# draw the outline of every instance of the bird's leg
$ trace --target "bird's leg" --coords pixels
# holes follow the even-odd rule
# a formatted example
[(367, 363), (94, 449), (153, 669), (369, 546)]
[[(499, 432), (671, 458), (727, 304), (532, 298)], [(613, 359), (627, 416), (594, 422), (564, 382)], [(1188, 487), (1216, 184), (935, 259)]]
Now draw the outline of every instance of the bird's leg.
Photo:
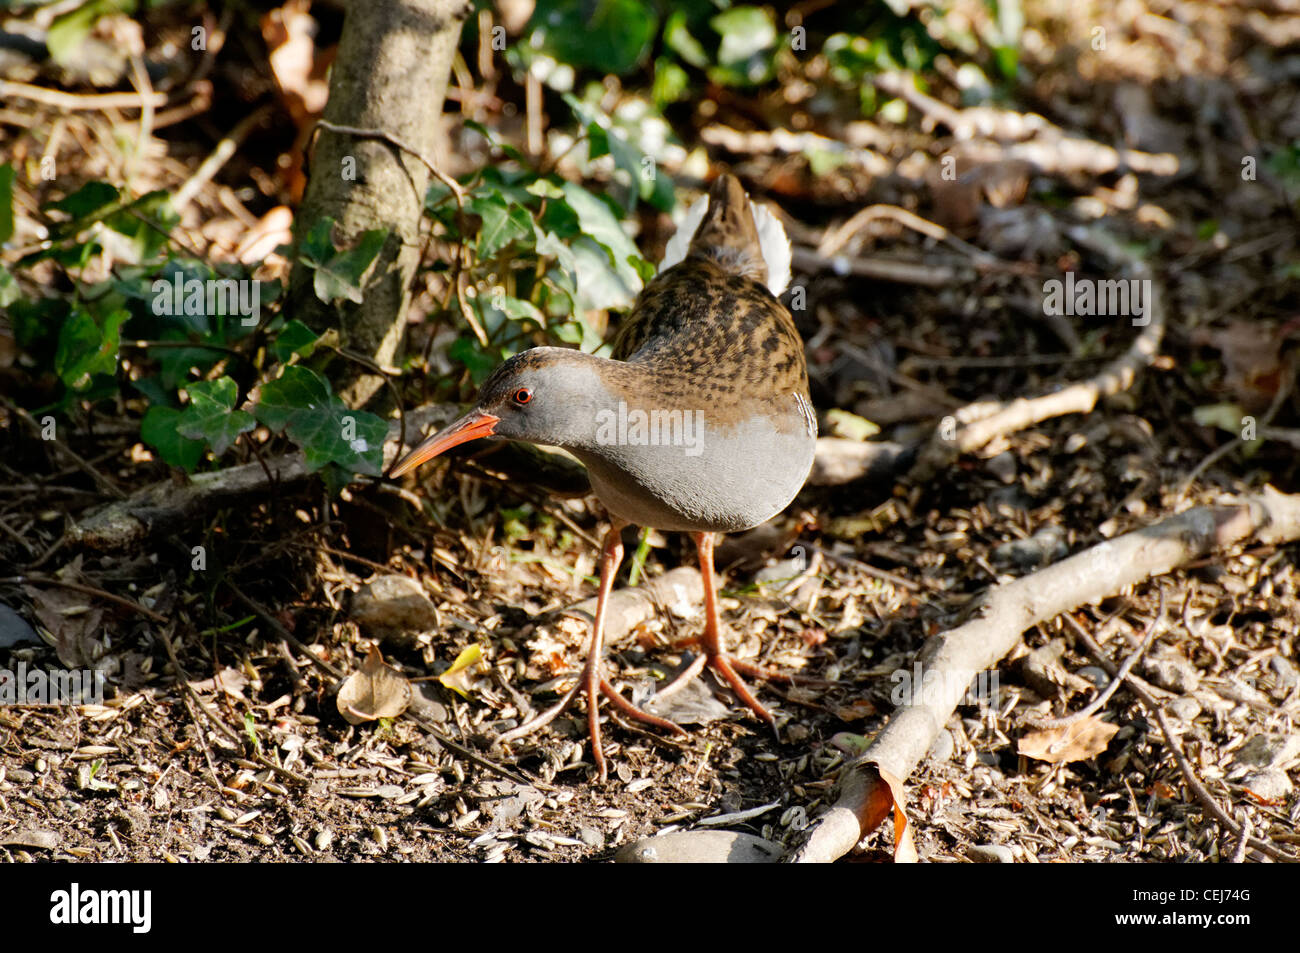
[(713, 560), (714, 534), (710, 532), (693, 533), (699, 553), (700, 570), (702, 579), (706, 618), (702, 645), (706, 658), (706, 663), (722, 677), (743, 703), (776, 730), (774, 717), (757, 699), (734, 669), (744, 664), (732, 660), (722, 648)]
[(623, 554), (621, 531), (626, 524), (615, 520), (603, 541), (597, 608), (594, 620), (584, 668), (576, 684), (553, 706), (529, 721), (499, 736), (499, 741), (506, 742), (518, 739), (546, 725), (562, 712), (579, 692), (585, 690), (588, 709), (588, 724), (593, 756), (601, 782), (607, 778), (607, 768), (601, 745), (598, 705), (598, 694), (604, 694), (626, 715), (683, 735), (683, 730), (675, 723), (643, 711), (624, 698), (601, 675), (604, 629), (608, 600)]

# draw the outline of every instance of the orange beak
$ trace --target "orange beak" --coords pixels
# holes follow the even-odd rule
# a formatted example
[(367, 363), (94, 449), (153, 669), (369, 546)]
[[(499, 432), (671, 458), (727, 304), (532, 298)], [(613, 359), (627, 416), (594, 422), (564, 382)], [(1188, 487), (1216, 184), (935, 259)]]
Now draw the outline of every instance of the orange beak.
[(423, 441), (397, 464), (390, 474), (391, 478), (400, 476), (451, 448), (466, 442), (492, 435), (501, 418), (478, 410), (474, 410)]

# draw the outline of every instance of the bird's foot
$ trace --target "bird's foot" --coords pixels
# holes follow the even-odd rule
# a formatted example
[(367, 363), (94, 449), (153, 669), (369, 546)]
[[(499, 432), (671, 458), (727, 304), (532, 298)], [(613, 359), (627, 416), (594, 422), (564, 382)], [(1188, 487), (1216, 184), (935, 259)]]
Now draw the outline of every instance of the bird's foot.
[(679, 735), (686, 735), (685, 731), (675, 723), (645, 711), (623, 697), (597, 670), (593, 671), (594, 661), (589, 659), (582, 673), (572, 688), (554, 705), (518, 726), (498, 736), (498, 741), (505, 743), (524, 737), (547, 725), (565, 710), (585, 687), (588, 695), (588, 720), (593, 758), (597, 768), (599, 780), (603, 782), (607, 777), (607, 766), (602, 748), (597, 706), (597, 692), (604, 695), (625, 716), (639, 720)]
[(738, 672), (758, 679), (788, 682), (792, 681), (792, 677), (766, 669), (760, 666), (735, 659), (724, 653), (698, 655), (693, 662), (669, 683), (656, 692), (656, 698), (664, 698), (680, 690), (707, 665), (721, 678), (741, 701), (771, 727), (779, 742), (774, 716), (755, 696)]

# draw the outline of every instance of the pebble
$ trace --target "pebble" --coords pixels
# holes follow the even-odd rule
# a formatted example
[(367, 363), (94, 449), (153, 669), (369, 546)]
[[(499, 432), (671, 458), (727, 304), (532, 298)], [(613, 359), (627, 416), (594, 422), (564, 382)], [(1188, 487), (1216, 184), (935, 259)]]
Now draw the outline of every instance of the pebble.
[(1109, 674), (1103, 669), (1097, 666), (1086, 666), (1079, 669), (1076, 673), (1080, 676), (1087, 679), (1099, 688), (1104, 688), (1109, 684), (1111, 679)]
[(1300, 753), (1300, 732), (1286, 735), (1254, 735), (1235, 754), (1233, 760), (1240, 765), (1256, 766), (1262, 768), (1269, 768), (1291, 759)]
[(600, 831), (594, 828), (585, 826), (579, 828), (577, 833), (578, 837), (586, 846), (598, 849), (604, 847), (604, 836)]
[(1202, 706), (1193, 696), (1185, 695), (1173, 699), (1167, 704), (1168, 711), (1180, 720), (1185, 722), (1189, 722), (1196, 718), (1202, 711)]
[(1243, 787), (1262, 800), (1281, 802), (1285, 801), (1290, 795), (1294, 786), (1285, 772), (1274, 767), (1249, 774), (1241, 782)]
[(1069, 548), (1066, 542), (1064, 530), (1056, 526), (1045, 526), (1027, 539), (1010, 541), (995, 547), (992, 554), (996, 562), (1013, 564), (1017, 568), (1024, 570), (1042, 567), (1062, 558), (1068, 554)]
[(670, 834), (648, 838), (628, 844), (619, 849), (615, 857), (617, 863), (729, 863), (740, 864), (777, 862), (783, 850), (777, 844), (749, 834), (726, 831), (679, 831)]
[(966, 852), (968, 858), (974, 863), (1014, 863), (1014, 856), (1012, 850), (1008, 847), (1000, 845), (971, 845)]
[(353, 597), (350, 614), (357, 623), (370, 634), (385, 640), (402, 643), (412, 641), (415, 634), (435, 628), (438, 621), (437, 610), (417, 581), (401, 574), (389, 574), (370, 579)]
[(1174, 649), (1165, 648), (1157, 654), (1153, 654), (1143, 659), (1142, 666), (1145, 672), (1158, 686), (1180, 694), (1193, 693), (1200, 685), (1200, 675), (1190, 661)]
[(928, 759), (940, 763), (948, 761), (953, 755), (955, 747), (951, 733), (946, 730), (942, 730), (937, 735), (931, 745), (927, 755)]
[(986, 462), (986, 468), (988, 472), (1004, 484), (1010, 485), (1015, 481), (1018, 469), (1017, 461), (1014, 454), (1008, 450), (993, 457)]

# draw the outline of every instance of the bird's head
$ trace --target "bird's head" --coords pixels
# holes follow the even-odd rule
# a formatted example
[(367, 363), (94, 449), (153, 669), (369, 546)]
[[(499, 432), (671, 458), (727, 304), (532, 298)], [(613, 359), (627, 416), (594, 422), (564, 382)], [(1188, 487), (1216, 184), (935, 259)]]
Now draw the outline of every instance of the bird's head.
[(538, 444), (577, 448), (585, 447), (594, 440), (599, 411), (618, 403), (600, 369), (604, 366), (606, 379), (622, 365), (576, 350), (544, 346), (519, 353), (502, 364), (483, 385), (475, 408), (422, 442), (397, 464), (391, 475), (400, 476), (457, 445), (480, 438), (496, 436)]

